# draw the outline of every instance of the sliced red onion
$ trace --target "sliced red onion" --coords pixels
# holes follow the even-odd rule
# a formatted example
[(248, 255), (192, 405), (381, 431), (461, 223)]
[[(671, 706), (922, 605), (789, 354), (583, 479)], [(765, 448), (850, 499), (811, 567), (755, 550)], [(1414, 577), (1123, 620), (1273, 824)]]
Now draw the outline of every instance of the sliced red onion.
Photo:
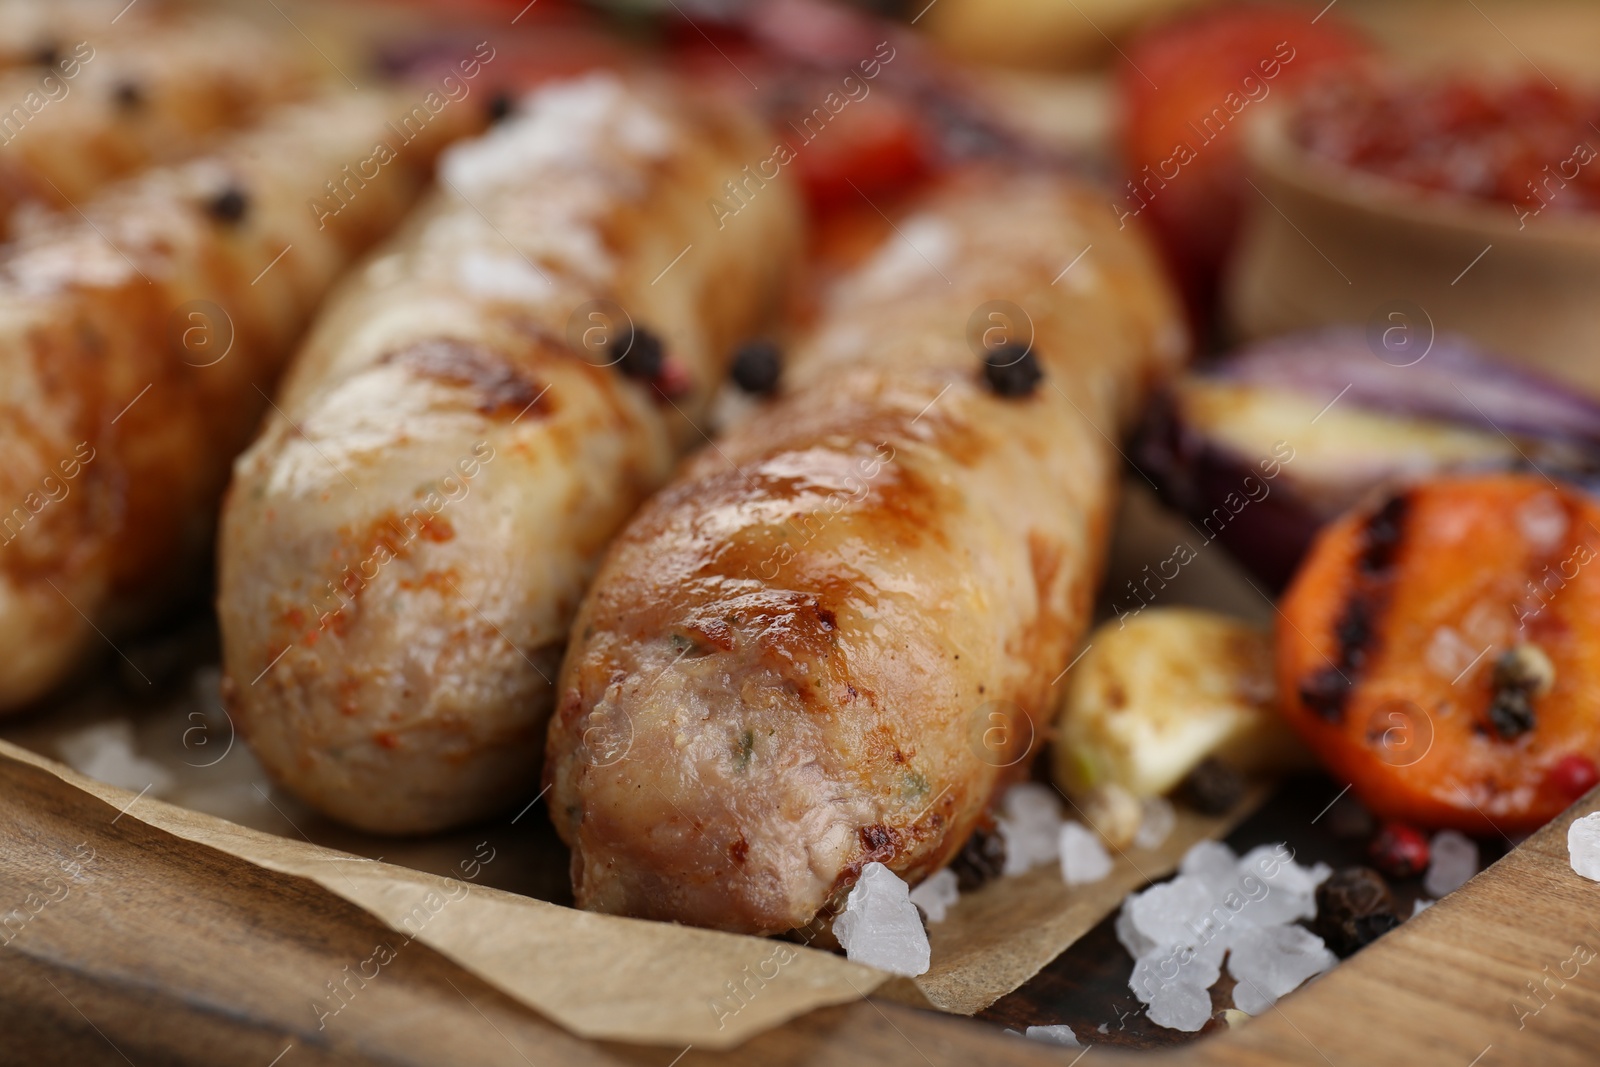
[(1441, 335), (1421, 357), (1404, 366), (1381, 359), (1360, 330), (1335, 329), (1274, 339), (1195, 369), (1154, 399), (1131, 454), (1134, 465), (1154, 484), (1167, 503), (1188, 515), (1201, 537), (1221, 543), (1250, 570), (1276, 589), (1286, 585), (1318, 528), (1372, 492), (1418, 478), (1468, 469), (1528, 469), (1600, 490), (1600, 403), (1539, 375), (1493, 360), (1462, 338)]
[(1600, 444), (1600, 403), (1542, 375), (1492, 357), (1469, 340), (1457, 335), (1439, 334), (1421, 355), (1413, 357), (1387, 353), (1381, 341), (1356, 328), (1336, 328), (1286, 336), (1255, 345), (1200, 371), (1224, 379), (1290, 389), (1332, 399), (1343, 392), (1340, 402), (1405, 416), (1432, 418), (1493, 430), (1513, 436)]

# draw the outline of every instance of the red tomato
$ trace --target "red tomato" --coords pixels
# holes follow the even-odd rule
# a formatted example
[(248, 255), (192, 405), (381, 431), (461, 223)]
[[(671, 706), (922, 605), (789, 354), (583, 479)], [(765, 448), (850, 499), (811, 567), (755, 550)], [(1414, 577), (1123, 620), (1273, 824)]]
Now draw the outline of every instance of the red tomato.
[(862, 196), (872, 199), (900, 192), (926, 173), (931, 155), (929, 138), (916, 111), (907, 103), (879, 90), (859, 102), (852, 102), (822, 125), (813, 113), (795, 114), (793, 124), (778, 131), (795, 151), (795, 167), (809, 202), (819, 213), (860, 202)]
[(1132, 43), (1116, 77), (1123, 118), (1122, 143), (1129, 183), (1119, 190), (1118, 210), (1150, 222), (1202, 321), (1238, 225), (1244, 194), (1251, 194), (1242, 169), (1240, 126), (1264, 100), (1306, 82), (1311, 75), (1350, 63), (1369, 52), (1364, 40), (1327, 13), (1315, 21), (1307, 8), (1253, 3), (1211, 8), (1157, 27)]
[[(901, 192), (926, 173), (934, 153), (933, 140), (916, 105), (884, 83), (868, 83), (868, 93), (854, 100), (845, 95), (843, 79), (852, 69), (808, 66), (744, 36), (705, 26), (711, 40), (681, 27), (670, 49), (676, 70), (724, 95), (740, 98), (768, 114), (776, 144), (782, 140), (793, 152), (791, 168), (812, 208), (819, 214), (860, 203), (862, 194), (872, 199)], [(763, 87), (759, 96), (750, 82)]]

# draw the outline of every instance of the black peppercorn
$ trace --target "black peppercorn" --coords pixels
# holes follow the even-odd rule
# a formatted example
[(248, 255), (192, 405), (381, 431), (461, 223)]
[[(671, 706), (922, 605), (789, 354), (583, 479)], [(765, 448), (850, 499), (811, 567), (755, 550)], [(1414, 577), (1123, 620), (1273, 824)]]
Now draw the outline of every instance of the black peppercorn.
[(145, 101), (145, 95), (143, 90), (137, 82), (130, 80), (122, 80), (117, 83), (113, 89), (113, 98), (118, 107), (125, 111), (135, 111), (140, 109)]
[(247, 212), (249, 204), (247, 195), (239, 188), (230, 186), (208, 200), (206, 206), (207, 213), (220, 222), (236, 223), (243, 219)]
[(984, 356), (984, 372), (987, 382), (996, 394), (1003, 397), (1021, 397), (1031, 395), (1043, 376), (1043, 372), (1030, 346), (1007, 343), (991, 350)]
[(1331, 664), (1317, 670), (1303, 681), (1298, 692), (1303, 703), (1325, 721), (1333, 723), (1340, 723), (1352, 685), (1349, 676)]
[(1392, 912), (1379, 912), (1370, 915), (1362, 916), (1352, 921), (1352, 927), (1355, 938), (1356, 948), (1363, 947), (1399, 925), (1401, 920)]
[(776, 389), (781, 375), (782, 363), (780, 350), (775, 344), (765, 341), (753, 341), (742, 344), (736, 353), (731, 370), (732, 381), (744, 392), (754, 395), (769, 395)]
[(1531, 730), (1536, 723), (1530, 695), (1521, 689), (1506, 688), (1496, 691), (1487, 710), (1488, 719), (1496, 734), (1503, 740), (1512, 740)]
[(1367, 867), (1347, 867), (1334, 872), (1316, 889), (1317, 914), (1312, 928), (1341, 959), (1347, 957), (1397, 925), (1399, 921), (1394, 913), (1394, 904), (1385, 881), (1379, 873)]
[(957, 875), (959, 891), (969, 892), (1000, 876), (1004, 868), (1006, 850), (1004, 838), (997, 832), (979, 829), (971, 835), (961, 851), (950, 864), (950, 868)]
[(627, 332), (620, 334), (614, 343), (615, 350), (620, 351), (617, 363), (622, 372), (629, 377), (648, 381), (656, 379), (661, 373), (664, 365), (664, 348), (660, 339), (645, 329), (631, 326)]
[(509, 116), (513, 110), (513, 101), (509, 94), (502, 91), (494, 94), (487, 103), (487, 115), (491, 123), (497, 123)]
[(1497, 658), (1492, 677), (1493, 688), (1487, 715), (1491, 726), (1502, 740), (1513, 740), (1535, 727), (1534, 699), (1549, 691), (1554, 682), (1554, 669), (1548, 657), (1536, 644), (1522, 644), (1509, 649)]
[(59, 46), (53, 42), (49, 42), (40, 45), (33, 55), (32, 62), (39, 67), (55, 68), (60, 60)]
[(1184, 780), (1179, 789), (1180, 798), (1196, 811), (1209, 815), (1221, 815), (1230, 811), (1242, 800), (1245, 784), (1239, 772), (1230, 765), (1214, 757), (1206, 757)]

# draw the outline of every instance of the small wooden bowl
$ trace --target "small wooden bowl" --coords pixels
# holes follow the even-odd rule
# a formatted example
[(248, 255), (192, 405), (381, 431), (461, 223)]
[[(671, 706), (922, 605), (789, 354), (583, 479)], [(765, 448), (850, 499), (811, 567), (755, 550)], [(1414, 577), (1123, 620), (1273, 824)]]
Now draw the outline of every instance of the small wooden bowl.
[(1376, 357), (1399, 365), (1422, 357), (1436, 331), (1463, 332), (1495, 352), (1600, 395), (1600, 214), (1559, 213), (1548, 207), (1523, 225), (1514, 206), (1430, 191), (1312, 158), (1289, 136), (1289, 108), (1278, 106), (1264, 110), (1246, 132), (1246, 156), (1253, 200), (1226, 285), (1227, 316), (1232, 327), (1247, 340), (1331, 323), (1364, 324)]

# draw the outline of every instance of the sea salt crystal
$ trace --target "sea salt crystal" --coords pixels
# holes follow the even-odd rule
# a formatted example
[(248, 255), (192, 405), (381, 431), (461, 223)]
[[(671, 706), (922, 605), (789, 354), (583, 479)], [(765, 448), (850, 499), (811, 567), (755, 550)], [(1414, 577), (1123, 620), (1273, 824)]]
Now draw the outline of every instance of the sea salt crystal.
[(945, 868), (935, 873), (910, 891), (909, 899), (921, 909), (929, 922), (936, 923), (944, 919), (949, 909), (959, 899), (958, 878), (952, 870)]
[(140, 756), (136, 751), (133, 724), (126, 719), (117, 719), (88, 726), (66, 735), (58, 741), (58, 748), (64, 760), (75, 770), (82, 774), (108, 784), (131, 790), (145, 790), (157, 796), (169, 793), (176, 783), (173, 775), (163, 766)]
[(1059, 836), (1060, 863), (1063, 880), (1069, 885), (1087, 884), (1101, 880), (1111, 872), (1113, 862), (1099, 835), (1076, 821), (1069, 821), (1062, 825)]
[(1006, 792), (1002, 807), (1004, 816), (1025, 823), (1048, 822), (1059, 824), (1062, 820), (1062, 806), (1057, 793), (1049, 787), (1035, 782), (1023, 782), (1013, 786)]
[(1328, 865), (1299, 866), (1286, 844), (1260, 846), (1240, 858), (1221, 842), (1204, 841), (1187, 850), (1176, 878), (1128, 896), (1114, 926), (1119, 940), (1136, 961), (1128, 984), (1138, 999), (1149, 1006), (1149, 1018), (1161, 1026), (1192, 1031), (1203, 1027), (1211, 1015), (1208, 989), (1219, 979), (1224, 959), (1236, 980), (1235, 1005), (1242, 1010), (1258, 1013), (1313, 976), (1335, 966), (1336, 959), (1319, 938), (1293, 922), (1315, 916), (1315, 888), (1332, 873)]
[(1203, 840), (1191, 847), (1182, 859), (1179, 869), (1180, 873), (1198, 878), (1210, 889), (1216, 899), (1222, 899), (1229, 891), (1239, 889), (1239, 857), (1226, 845), (1217, 841)]
[(1070, 1048), (1083, 1048), (1071, 1027), (1064, 1024), (1041, 1026), (1028, 1026), (1025, 1037)]
[(1209, 915), (1214, 899), (1205, 883), (1191, 876), (1181, 875), (1168, 882), (1155, 885), (1128, 901), (1133, 928), (1156, 945), (1164, 947), (1189, 944), (1195, 939), (1193, 924), (1199, 924)]
[(1144, 935), (1134, 926), (1130, 902), (1140, 894), (1131, 892), (1125, 900), (1114, 924), (1116, 935), (1119, 941), (1136, 961), (1158, 947), (1154, 941)]
[(1238, 865), (1240, 882), (1248, 896), (1255, 897), (1248, 879), (1255, 878), (1265, 885), (1267, 891), (1257, 899), (1251, 899), (1240, 914), (1256, 926), (1268, 926), (1315, 917), (1315, 892), (1318, 882), (1312, 871), (1295, 863), (1286, 845), (1260, 845), (1241, 858)]
[(1202, 923), (1197, 924), (1196, 939), (1181, 948), (1178, 955), (1184, 979), (1197, 980), (1209, 988), (1220, 976), (1222, 963), (1234, 937), (1250, 924), (1237, 918), (1229, 919), (1225, 910), (1219, 914), (1215, 908)]
[(547, 276), (539, 274), (530, 262), (519, 256), (504, 254), (492, 254), (474, 249), (465, 253), (457, 262), (457, 282), (467, 293), (477, 296), (510, 300), (538, 301), (552, 294), (555, 288)]
[(1267, 996), (1253, 981), (1241, 980), (1236, 983), (1232, 995), (1235, 1008), (1250, 1016), (1260, 1015), (1273, 1005), (1278, 998)]
[(1568, 829), (1568, 843), (1571, 866), (1576, 873), (1588, 879), (1600, 881), (1600, 811), (1575, 820)]
[(1437, 899), (1457, 889), (1479, 871), (1479, 853), (1476, 843), (1458, 831), (1444, 830), (1434, 835), (1430, 844), (1430, 863), (1422, 884), (1426, 892)]
[(1552, 492), (1543, 492), (1529, 499), (1515, 510), (1514, 517), (1520, 531), (1524, 537), (1535, 549), (1547, 552), (1557, 547), (1558, 543), (1566, 533), (1568, 526), (1567, 513), (1559, 498)]
[(1024, 873), (1032, 868), (1058, 859), (1062, 818), (1060, 801), (1054, 791), (1048, 787), (1037, 783), (1025, 782), (1014, 786), (1006, 793), (997, 825), (1006, 847), (1002, 873), (1008, 876)]
[(618, 146), (651, 159), (665, 155), (672, 145), (672, 129), (612, 74), (605, 72), (553, 84), (525, 97), (520, 113), (483, 136), (457, 144), (445, 154), (438, 167), (443, 181), (465, 197), (526, 179), (592, 163), (600, 153)]
[(873, 862), (866, 865), (847, 897), (845, 911), (833, 920), (832, 931), (850, 960), (903, 976), (918, 976), (929, 968), (930, 950), (927, 935), (906, 883), (881, 863)]
[(1453, 627), (1439, 626), (1432, 633), (1423, 655), (1424, 661), (1437, 677), (1454, 680), (1471, 664), (1477, 653)]
[(1161, 1026), (1185, 1032), (1195, 1032), (1203, 1028), (1211, 1016), (1211, 1001), (1208, 989), (1190, 982), (1174, 982), (1162, 986), (1150, 1003), (1146, 1013), (1151, 1020)]
[(1241, 929), (1233, 939), (1228, 959), (1228, 972), (1236, 979), (1235, 1006), (1251, 1014), (1257, 1014), (1314, 976), (1332, 969), (1338, 960), (1320, 938), (1297, 925), (1273, 926)]
[(1146, 799), (1143, 803), (1143, 818), (1133, 840), (1133, 846), (1142, 849), (1153, 849), (1158, 847), (1169, 837), (1175, 826), (1176, 817), (1173, 805), (1163, 797), (1157, 796)]
[(1137, 960), (1129, 981), (1129, 987), (1140, 1001), (1149, 1004), (1164, 986), (1174, 983), (1182, 983), (1208, 988), (1220, 978), (1222, 960), (1227, 949), (1222, 940), (1214, 938), (1198, 946), (1184, 945), (1154, 950)]

